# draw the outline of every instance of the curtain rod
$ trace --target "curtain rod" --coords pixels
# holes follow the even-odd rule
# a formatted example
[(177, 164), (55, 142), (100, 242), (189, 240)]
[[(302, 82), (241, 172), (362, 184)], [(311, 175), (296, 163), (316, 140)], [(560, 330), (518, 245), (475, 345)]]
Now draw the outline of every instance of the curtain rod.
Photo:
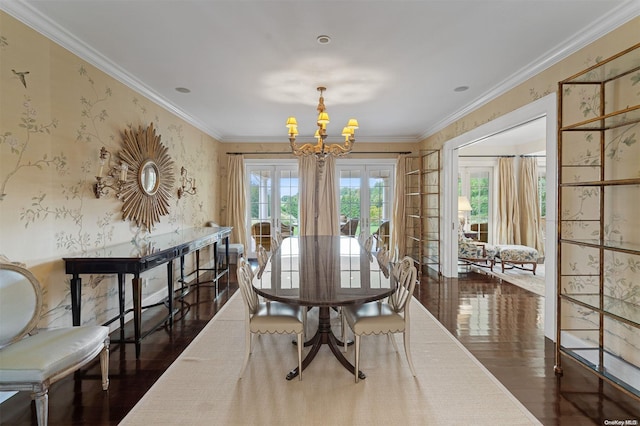
[[(254, 155), (258, 154), (269, 155), (275, 155), (292, 154), (292, 151), (273, 152), (269, 152), (262, 151), (258, 152), (229, 152), (225, 154), (232, 155)], [(357, 152), (351, 152), (351, 154), (413, 154), (409, 151), (359, 151)]]
[(458, 156), (459, 158), (461, 157), (482, 158), (512, 158), (516, 156), (514, 155), (460, 155)]
[(519, 157), (524, 158), (528, 157), (533, 158), (546, 158), (546, 155), (518, 155), (520, 156), (512, 155), (460, 155), (457, 157), (483, 158), (510, 158)]

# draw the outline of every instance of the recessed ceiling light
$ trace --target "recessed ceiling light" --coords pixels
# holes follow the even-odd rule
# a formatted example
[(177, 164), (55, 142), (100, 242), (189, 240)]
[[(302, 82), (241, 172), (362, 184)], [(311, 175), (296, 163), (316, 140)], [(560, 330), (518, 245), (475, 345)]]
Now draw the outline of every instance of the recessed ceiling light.
[(461, 92), (465, 91), (469, 89), (469, 86), (459, 86), (454, 89), (455, 92)]
[(191, 92), (190, 89), (183, 87), (179, 87), (175, 88), (175, 90), (181, 93), (189, 93)]
[(317, 42), (320, 44), (327, 44), (331, 42), (331, 38), (329, 36), (325, 35), (321, 35), (317, 37)]

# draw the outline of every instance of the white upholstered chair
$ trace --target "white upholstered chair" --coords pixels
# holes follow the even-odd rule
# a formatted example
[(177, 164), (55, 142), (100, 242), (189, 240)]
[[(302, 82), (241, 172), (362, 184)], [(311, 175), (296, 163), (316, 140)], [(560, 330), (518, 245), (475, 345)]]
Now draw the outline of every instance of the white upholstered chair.
[(391, 333), (403, 333), (404, 347), (408, 363), (413, 376), (416, 376), (410, 352), (409, 317), (410, 305), (417, 278), (417, 271), (411, 258), (406, 257), (393, 266), (391, 272), (395, 278), (398, 287), (385, 303), (371, 302), (363, 304), (343, 307), (343, 317), (355, 335), (355, 382), (360, 381), (358, 376), (360, 357), (360, 341), (362, 335), (379, 334), (386, 334), (390, 336), (396, 351), (399, 351)]
[(48, 421), (48, 391), (51, 384), (77, 370), (100, 355), (103, 391), (108, 389), (109, 329), (103, 326), (83, 326), (48, 329), (36, 329), (42, 305), (42, 293), (39, 283), (32, 273), (22, 266), (14, 263), (6, 263), (0, 260), (0, 391), (30, 391), (35, 404), (38, 425), (46, 425)]
[(358, 237), (358, 240), (360, 244), (367, 252), (371, 252), (373, 244), (373, 239), (374, 239), (373, 235), (365, 233), (366, 232), (361, 232)]
[(239, 262), (237, 270), (238, 282), (245, 305), (245, 325), (246, 329), (245, 348), (245, 357), (241, 371), (240, 377), (242, 377), (252, 350), (252, 334), (297, 334), (297, 347), (299, 378), (302, 379), (302, 349), (304, 345), (304, 310), (300, 307), (274, 301), (269, 303), (261, 302), (252, 285), (250, 266), (247, 262)]
[(271, 238), (271, 251), (275, 251), (282, 243), (283, 239), (283, 234), (281, 230), (276, 228), (272, 229), (274, 230), (273, 234)]
[(269, 253), (264, 246), (258, 246), (256, 250), (257, 259), (258, 263), (258, 271), (256, 275), (260, 279), (264, 270), (269, 259)]

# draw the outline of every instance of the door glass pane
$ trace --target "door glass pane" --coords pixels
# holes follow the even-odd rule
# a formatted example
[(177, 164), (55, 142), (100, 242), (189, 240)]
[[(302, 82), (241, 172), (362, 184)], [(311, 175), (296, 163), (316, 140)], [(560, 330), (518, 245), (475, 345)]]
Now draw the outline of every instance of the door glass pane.
[(490, 182), (490, 175), (489, 171), (475, 171), (470, 173), (470, 202), (472, 209), (470, 213), (470, 228), (473, 233), (476, 240), (484, 242), (488, 242), (489, 218)]
[[(340, 190), (340, 218), (341, 234), (348, 235), (358, 235), (360, 230), (361, 208), (361, 170), (340, 170), (339, 186)], [(354, 224), (356, 229), (352, 229)]]
[(489, 172), (487, 171), (470, 172), (470, 202), (472, 209), (470, 216), (470, 224), (488, 223), (489, 213)]
[(281, 170), (279, 182), (280, 206), (280, 216), (281, 232), (283, 237), (299, 235), (299, 208), (298, 210), (299, 202), (298, 170)]
[(374, 248), (379, 249), (385, 244), (390, 248), (390, 226), (392, 207), (391, 171), (388, 169), (370, 170), (368, 174), (369, 192), (369, 204), (370, 232), (377, 236), (374, 240)]
[(250, 203), (249, 207), (251, 227), (251, 252), (255, 252), (258, 243), (266, 247), (270, 242), (270, 227), (272, 219), (272, 209), (271, 205), (272, 193), (272, 169), (254, 169), (249, 172), (249, 179)]

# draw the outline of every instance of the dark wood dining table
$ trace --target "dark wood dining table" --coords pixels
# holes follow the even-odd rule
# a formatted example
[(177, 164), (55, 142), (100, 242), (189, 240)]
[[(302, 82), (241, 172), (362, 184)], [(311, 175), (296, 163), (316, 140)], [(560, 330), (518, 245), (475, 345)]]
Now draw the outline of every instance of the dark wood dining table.
[[(255, 277), (253, 284), (257, 293), (267, 299), (304, 306), (319, 308), (319, 317), (318, 328), (313, 337), (304, 344), (311, 347), (302, 364), (303, 370), (312, 362), (322, 345), (327, 345), (341, 364), (353, 375), (355, 368), (345, 357), (341, 349), (343, 343), (332, 332), (330, 317), (332, 308), (375, 301), (389, 296), (395, 290), (396, 282), (388, 276), (386, 265), (381, 266), (376, 258), (362, 247), (355, 238), (344, 236), (306, 236), (285, 238), (282, 243), (272, 254), (260, 278)], [(293, 379), (299, 372), (297, 367), (288, 373), (287, 380)], [(359, 377), (364, 380), (365, 374), (359, 370)]]

